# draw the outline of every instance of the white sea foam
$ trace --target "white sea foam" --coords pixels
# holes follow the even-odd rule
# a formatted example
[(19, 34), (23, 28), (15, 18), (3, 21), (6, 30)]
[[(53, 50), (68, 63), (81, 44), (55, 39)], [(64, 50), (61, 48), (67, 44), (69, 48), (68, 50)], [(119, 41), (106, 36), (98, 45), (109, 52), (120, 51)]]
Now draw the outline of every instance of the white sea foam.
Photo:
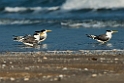
[(124, 8), (124, 0), (66, 0), (66, 1), (62, 6), (61, 8), (65, 10), (71, 10), (86, 9), (97, 9), (106, 8), (104, 9), (113, 8)]
[(6, 7), (5, 10), (7, 12), (16, 12), (24, 11), (28, 10), (24, 7)]
[(9, 20), (6, 19), (4, 20), (0, 20), (0, 25), (7, 25), (20, 24), (31, 24), (40, 23), (42, 21), (36, 20), (32, 20), (34, 21), (30, 20), (13, 20), (9, 19), (11, 20), (7, 19)]
[(92, 28), (90, 27), (95, 28), (100, 28), (111, 27), (115, 28), (116, 27), (124, 27), (124, 23), (123, 22), (113, 21), (98, 21), (90, 20), (88, 21), (78, 22), (72, 21), (74, 22), (70, 21), (72, 22), (67, 21), (69, 22), (61, 22), (62, 27), (63, 26), (66, 26), (74, 28), (84, 27), (85, 28)]
[(57, 6), (55, 7), (5, 7), (5, 10), (3, 11), (10, 12), (25, 12), (29, 10), (36, 11), (45, 11), (43, 10), (50, 11), (54, 11), (59, 9), (59, 7)]

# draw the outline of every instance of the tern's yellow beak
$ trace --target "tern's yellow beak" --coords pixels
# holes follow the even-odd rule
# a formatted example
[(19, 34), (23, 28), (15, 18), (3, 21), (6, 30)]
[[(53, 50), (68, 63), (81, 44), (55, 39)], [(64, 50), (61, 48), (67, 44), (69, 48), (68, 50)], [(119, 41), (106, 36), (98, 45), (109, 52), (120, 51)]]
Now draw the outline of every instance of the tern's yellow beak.
[(53, 30), (47, 30), (47, 32), (51, 32)]
[(117, 33), (119, 31), (115, 30), (111, 30), (114, 32), (112, 33)]

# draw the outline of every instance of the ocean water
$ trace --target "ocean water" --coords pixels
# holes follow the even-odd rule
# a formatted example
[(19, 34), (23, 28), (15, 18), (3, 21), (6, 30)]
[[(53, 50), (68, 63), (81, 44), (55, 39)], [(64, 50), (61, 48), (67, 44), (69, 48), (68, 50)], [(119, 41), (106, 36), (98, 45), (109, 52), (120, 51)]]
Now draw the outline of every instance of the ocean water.
[[(15, 0), (0, 0), (0, 39), (0, 52), (12, 51), (17, 52), (22, 52), (43, 51), (51, 51), (58, 50), (56, 51), (71, 50), (111, 50), (116, 49), (123, 50), (124, 48), (124, 36), (123, 38), (124, 32), (124, 0)], [(34, 48), (23, 45), (22, 43), (13, 41), (12, 37), (15, 35), (20, 36), (18, 35), (32, 34), (37, 30), (41, 30), (44, 29), (49, 29), (53, 31), (49, 33), (47, 39), (43, 42), (37, 47)], [(112, 38), (109, 42), (105, 44), (101, 44), (94, 40), (87, 38), (85, 34), (93, 34), (97, 35), (105, 33), (106, 29), (107, 31), (108, 29), (113, 30), (118, 30), (118, 33), (114, 34)]]

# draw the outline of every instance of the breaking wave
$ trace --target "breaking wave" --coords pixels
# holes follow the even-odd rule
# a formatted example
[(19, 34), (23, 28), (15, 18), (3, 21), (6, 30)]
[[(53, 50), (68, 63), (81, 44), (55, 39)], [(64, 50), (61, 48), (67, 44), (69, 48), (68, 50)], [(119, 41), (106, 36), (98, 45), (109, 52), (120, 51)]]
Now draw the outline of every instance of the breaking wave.
[(113, 28), (120, 27), (124, 27), (124, 20), (119, 20), (121, 21), (115, 20), (62, 20), (48, 19), (49, 20), (43, 19), (0, 19), (0, 25), (20, 25), (35, 24), (40, 24), (44, 23), (56, 25), (57, 24), (59, 24), (64, 27), (78, 28), (82, 28), (80, 27), (85, 28), (102, 28), (109, 27)]
[(0, 25), (8, 25), (21, 24), (34, 24), (42, 22), (39, 20), (20, 20), (16, 19), (18, 20), (12, 19), (0, 19)]
[(124, 27), (124, 21), (112, 21), (114, 20), (110, 21), (106, 21), (102, 20), (101, 21), (97, 20), (89, 20), (80, 22), (73, 21), (61, 22), (61, 25), (66, 27), (79, 28), (81, 27), (86, 28), (101, 28), (110, 27), (114, 28), (119, 27)]
[[(0, 11), (3, 11), (11, 13), (26, 12), (31, 12), (29, 11), (34, 12), (49, 11), (64, 10), (74, 10), (89, 9), (89, 10), (92, 9), (96, 10), (101, 9), (124, 9), (124, 0), (65, 0), (65, 3), (64, 1), (60, 3), (62, 4), (61, 5), (53, 6), (48, 6), (48, 7), (46, 6), (42, 7), (38, 5), (38, 6), (25, 7), (21, 6), (17, 7), (19, 6), (12, 7), (10, 6), (1, 8), (0, 6)], [(53, 2), (57, 4), (58, 3), (59, 3), (61, 2)]]
[(0, 25), (25, 25), (30, 24), (28, 25), (33, 24), (40, 24), (45, 23), (50, 24), (59, 23), (61, 22), (56, 20), (52, 20), (38, 19), (0, 19)]
[(66, 1), (62, 6), (61, 8), (65, 10), (73, 10), (88, 9), (111, 9), (116, 8), (114, 9), (119, 8), (124, 8), (124, 0), (66, 0)]

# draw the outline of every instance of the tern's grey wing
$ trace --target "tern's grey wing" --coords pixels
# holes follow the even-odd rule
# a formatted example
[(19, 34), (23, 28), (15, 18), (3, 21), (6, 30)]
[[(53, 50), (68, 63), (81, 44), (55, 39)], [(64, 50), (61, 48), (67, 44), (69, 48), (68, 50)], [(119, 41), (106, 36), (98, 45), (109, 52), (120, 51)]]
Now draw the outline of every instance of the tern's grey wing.
[(35, 40), (36, 39), (32, 36), (29, 36), (23, 40), (23, 42), (30, 43), (37, 43), (39, 41)]
[(29, 35), (26, 35), (22, 38), (27, 39), (34, 36)]
[(95, 40), (96, 39), (104, 41), (107, 41), (109, 38), (105, 36), (107, 35), (103, 34), (102, 35), (96, 36)]

